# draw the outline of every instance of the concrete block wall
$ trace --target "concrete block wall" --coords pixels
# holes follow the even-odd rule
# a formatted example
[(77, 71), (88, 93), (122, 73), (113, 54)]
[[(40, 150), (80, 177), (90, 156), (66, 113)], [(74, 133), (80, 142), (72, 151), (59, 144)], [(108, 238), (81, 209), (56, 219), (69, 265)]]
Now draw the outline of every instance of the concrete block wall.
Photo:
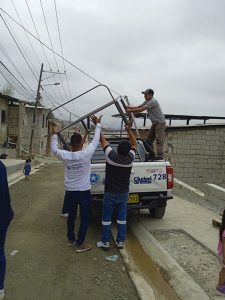
[(225, 187), (225, 125), (201, 125), (197, 126), (167, 127), (166, 136), (164, 147), (165, 155), (174, 167), (174, 176), (188, 184), (204, 192), (206, 187), (206, 183), (213, 183), (222, 187)]
[[(198, 189), (204, 193), (206, 188), (206, 183), (213, 183), (225, 188), (225, 124), (207, 124), (203, 125), (173, 126), (167, 126), (164, 147), (165, 158), (169, 160), (174, 168), (174, 176), (178, 179)], [(145, 139), (148, 132), (148, 128), (143, 128), (138, 130), (143, 139)]]

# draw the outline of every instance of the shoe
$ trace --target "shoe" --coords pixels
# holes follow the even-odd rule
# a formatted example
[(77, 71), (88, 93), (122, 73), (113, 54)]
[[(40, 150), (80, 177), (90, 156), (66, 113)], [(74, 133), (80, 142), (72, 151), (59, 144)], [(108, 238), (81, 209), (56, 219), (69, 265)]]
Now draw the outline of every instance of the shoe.
[(116, 246), (117, 244), (118, 249), (123, 249), (124, 244), (125, 243), (121, 241), (119, 242), (116, 241)]
[(155, 160), (163, 160), (165, 159), (161, 156), (157, 156)]
[(75, 250), (78, 254), (79, 253), (91, 250), (91, 246), (89, 244), (83, 243), (83, 244), (79, 246), (77, 245)]
[(69, 247), (75, 246), (76, 245), (76, 241), (75, 240), (73, 241), (68, 240), (67, 245)]
[(102, 249), (103, 250), (108, 251), (109, 249), (109, 242), (104, 242), (100, 241), (98, 242), (97, 243), (97, 247)]
[(4, 299), (4, 289), (3, 289), (1, 290), (0, 291), (0, 300)]
[(218, 287), (215, 289), (221, 293), (225, 294), (225, 285), (222, 287)]
[(66, 218), (68, 218), (69, 214), (67, 213), (61, 213), (61, 217)]

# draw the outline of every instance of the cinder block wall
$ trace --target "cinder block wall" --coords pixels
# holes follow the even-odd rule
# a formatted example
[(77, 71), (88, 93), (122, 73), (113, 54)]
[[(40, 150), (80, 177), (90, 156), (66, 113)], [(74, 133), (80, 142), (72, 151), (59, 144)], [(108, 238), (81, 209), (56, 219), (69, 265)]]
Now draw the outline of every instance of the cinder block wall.
[[(205, 188), (205, 183), (213, 183), (225, 188), (225, 124), (221, 125), (209, 125), (192, 126), (185, 126), (167, 127), (166, 133), (166, 137), (164, 146), (165, 156), (171, 163), (174, 168), (174, 174), (177, 179), (181, 180), (190, 185), (199, 189), (204, 192)], [(140, 134), (144, 137), (148, 131), (144, 130)]]

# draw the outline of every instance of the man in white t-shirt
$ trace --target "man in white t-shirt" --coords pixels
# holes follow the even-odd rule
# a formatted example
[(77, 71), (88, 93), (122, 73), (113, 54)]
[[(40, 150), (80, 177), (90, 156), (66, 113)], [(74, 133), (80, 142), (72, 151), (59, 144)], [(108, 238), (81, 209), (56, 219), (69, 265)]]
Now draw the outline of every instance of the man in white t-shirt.
[[(146, 109), (148, 113), (148, 115), (152, 123), (152, 125), (148, 133), (148, 135), (146, 139), (147, 145), (150, 149), (150, 159), (154, 159), (161, 160), (163, 159), (163, 147), (166, 125), (166, 121), (165, 117), (157, 100), (153, 97), (155, 92), (151, 89), (147, 89), (147, 90), (142, 92), (144, 95), (145, 100), (141, 105), (137, 106), (127, 106), (126, 112), (131, 113), (129, 112), (138, 113), (145, 111)], [(156, 157), (155, 157), (153, 145), (154, 140), (156, 140)]]
[[(96, 149), (99, 142), (101, 126), (101, 117), (93, 116), (92, 115), (91, 120), (96, 126), (94, 136), (91, 143), (83, 150), (82, 137), (79, 133), (74, 133), (71, 137), (70, 143), (71, 151), (63, 150), (58, 149), (57, 127), (52, 124), (52, 136), (51, 147), (52, 153), (65, 163), (65, 189), (68, 195), (69, 213), (67, 221), (67, 228), (68, 246), (75, 246), (77, 252), (82, 252), (92, 249), (85, 241), (86, 235), (90, 221), (91, 209), (91, 195), (90, 191), (91, 187), (90, 181), (91, 165), (91, 159)], [(74, 228), (78, 206), (79, 205), (81, 221), (77, 238), (75, 237)]]

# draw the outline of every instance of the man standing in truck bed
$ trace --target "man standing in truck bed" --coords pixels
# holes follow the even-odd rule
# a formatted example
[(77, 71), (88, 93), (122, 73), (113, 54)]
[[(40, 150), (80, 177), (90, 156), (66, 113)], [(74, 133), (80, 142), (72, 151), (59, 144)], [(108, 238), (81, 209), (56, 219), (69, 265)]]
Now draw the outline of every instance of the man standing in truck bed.
[(126, 234), (126, 227), (127, 205), (129, 190), (130, 176), (133, 162), (135, 158), (136, 144), (136, 140), (131, 130), (131, 126), (127, 124), (126, 128), (129, 138), (130, 142), (126, 140), (120, 141), (118, 145), (117, 150), (113, 150), (109, 145), (105, 138), (105, 137), (101, 130), (100, 141), (105, 153), (106, 159), (105, 185), (105, 189), (103, 202), (102, 221), (103, 228), (101, 241), (97, 242), (97, 247), (98, 247), (104, 250), (109, 250), (110, 233), (112, 215), (115, 209), (116, 210), (117, 216), (117, 227), (118, 231), (116, 241), (117, 247), (122, 250)]
[(163, 148), (164, 138), (166, 126), (166, 122), (165, 117), (157, 100), (153, 97), (155, 92), (151, 89), (147, 89), (147, 90), (142, 92), (144, 95), (145, 100), (141, 105), (137, 106), (127, 106), (126, 112), (131, 113), (129, 112), (138, 113), (145, 111), (146, 109), (148, 113), (148, 115), (152, 123), (152, 125), (148, 133), (146, 140), (147, 143), (150, 148), (150, 159), (155, 159), (153, 144), (154, 140), (156, 140), (156, 159), (158, 160), (162, 160), (163, 158)]

